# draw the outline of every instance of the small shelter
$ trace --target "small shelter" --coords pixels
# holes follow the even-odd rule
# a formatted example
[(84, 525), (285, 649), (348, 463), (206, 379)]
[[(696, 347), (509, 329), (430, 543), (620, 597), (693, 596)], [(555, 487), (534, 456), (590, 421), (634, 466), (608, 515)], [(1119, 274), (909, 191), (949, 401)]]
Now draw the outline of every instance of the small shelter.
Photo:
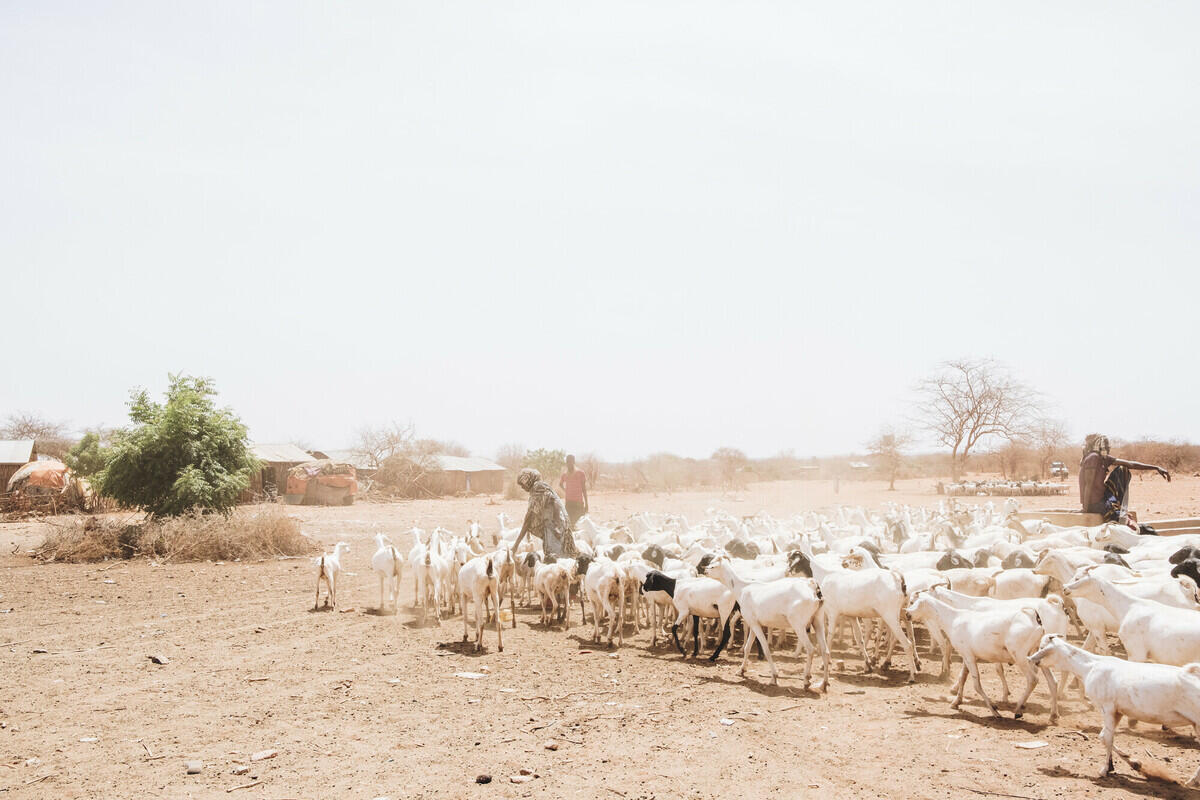
[(28, 463), (36, 460), (37, 454), (34, 439), (26, 440), (0, 440), (0, 491), (5, 490), (9, 481), (18, 470)]
[(291, 468), (288, 473), (284, 501), (290, 504), (317, 505), (352, 505), (358, 490), (355, 467), (350, 464), (329, 459), (320, 459), (309, 461)]
[(506, 471), (504, 467), (486, 458), (474, 457), (460, 457), (439, 454), (432, 456), (432, 464), (428, 473), (429, 489), (439, 495), (466, 493), (488, 494), (499, 493), (503, 490), (504, 479)]
[(327, 450), (325, 451), (312, 451), (312, 455), (318, 459), (326, 458), (338, 462), (351, 465), (355, 468), (357, 479), (362, 480), (373, 479), (378, 472), (378, 468), (374, 467), (367, 458), (360, 453), (352, 450)]
[(21, 492), (32, 495), (53, 495), (62, 494), (71, 484), (71, 473), (63, 462), (54, 459), (30, 461), (18, 469), (9, 479), (6, 485), (6, 492)]
[(293, 444), (275, 444), (253, 443), (250, 448), (253, 455), (262, 462), (262, 468), (251, 480), (251, 484), (247, 492), (243, 493), (242, 501), (247, 502), (266, 496), (271, 496), (283, 493), (286, 489), (289, 471), (294, 467), (313, 460), (312, 455)]

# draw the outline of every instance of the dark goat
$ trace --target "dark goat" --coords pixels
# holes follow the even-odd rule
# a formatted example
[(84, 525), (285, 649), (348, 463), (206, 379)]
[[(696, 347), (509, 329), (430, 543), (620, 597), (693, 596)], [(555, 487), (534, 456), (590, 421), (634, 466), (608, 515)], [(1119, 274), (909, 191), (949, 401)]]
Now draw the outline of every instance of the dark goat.
[(1174, 577), (1185, 575), (1189, 577), (1200, 586), (1200, 560), (1194, 559), (1187, 559), (1176, 564), (1172, 569), (1170, 574)]
[[(676, 580), (656, 570), (651, 570), (642, 584), (642, 592), (647, 594), (653, 592), (660, 591), (673, 598), (677, 582)], [(740, 613), (740, 606), (734, 602), (733, 610), (725, 622), (722, 637), (709, 659), (715, 661), (728, 642), (731, 631), (730, 624), (735, 614)], [(699, 650), (699, 617), (692, 614), (694, 646), (692, 656), (697, 657)], [(678, 650), (686, 659), (686, 654), (678, 636), (678, 624), (672, 624), (672, 635)]]
[(643, 551), (642, 556), (643, 559), (661, 569), (666, 558), (666, 554), (662, 547), (655, 544), (651, 544)]
[(954, 550), (949, 550), (940, 558), (936, 564), (936, 569), (941, 571), (959, 568), (971, 568), (973, 563)]
[(705, 554), (696, 565), (697, 574), (704, 575), (707, 568), (716, 557), (712, 554)]
[(972, 564), (976, 567), (986, 567), (988, 566), (991, 553), (986, 549), (979, 549), (976, 553)]
[(1126, 561), (1122, 558), (1120, 554), (1109, 552), (1104, 555), (1103, 563), (1117, 565), (1124, 567), (1128, 569), (1132, 569)]
[(729, 542), (725, 549), (726, 553), (731, 557), (741, 559), (752, 560), (758, 557), (760, 550), (758, 546), (753, 542), (747, 542), (735, 539)]
[(651, 570), (643, 582), (641, 589), (643, 593), (648, 593), (660, 591), (673, 598), (676, 584), (676, 579), (672, 578), (657, 570)]
[(1106, 552), (1121, 555), (1129, 554), (1129, 550), (1118, 545), (1114, 544), (1108, 544), (1103, 548)]
[(788, 560), (787, 575), (800, 575), (808, 577), (813, 577), (810, 559), (800, 550), (793, 550), (788, 552)]
[(1181, 564), (1187, 561), (1193, 561), (1200, 560), (1200, 549), (1193, 546), (1185, 546), (1178, 550), (1169, 557), (1169, 562), (1176, 565)]
[(1015, 550), (1002, 560), (1001, 565), (1002, 569), (1014, 569), (1018, 568), (1031, 569), (1035, 566), (1035, 563), (1025, 551)]
[(534, 552), (526, 553), (524, 560), (524, 566), (529, 569), (532, 569), (536, 567), (541, 559), (540, 554)]

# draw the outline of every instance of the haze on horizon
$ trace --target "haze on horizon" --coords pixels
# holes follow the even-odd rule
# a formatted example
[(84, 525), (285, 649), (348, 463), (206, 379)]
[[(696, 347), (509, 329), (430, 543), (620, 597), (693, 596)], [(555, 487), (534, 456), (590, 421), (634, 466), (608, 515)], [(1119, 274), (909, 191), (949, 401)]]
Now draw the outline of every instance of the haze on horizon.
[(162, 392), (168, 371), (211, 376), (259, 441), (302, 440), (322, 449), (348, 445), (360, 425), (412, 420), (422, 437), (456, 440), (483, 456), (509, 441), (628, 459), (660, 451), (703, 456), (726, 444), (760, 457), (789, 449), (802, 456), (856, 451), (881, 425), (903, 419), (916, 381), (947, 357), (993, 356), (1044, 393), (1076, 437), (1095, 429), (1117, 436), (1200, 439), (1195, 317), (1200, 249), (1200, 51), (1194, 46), (1200, 7), (1175, 3), (928, 5), (729, 3), (225, 3), (7, 3), (0, 10), (0, 248), (7, 343), (0, 415), (29, 410), (82, 427), (123, 424), (130, 387)]

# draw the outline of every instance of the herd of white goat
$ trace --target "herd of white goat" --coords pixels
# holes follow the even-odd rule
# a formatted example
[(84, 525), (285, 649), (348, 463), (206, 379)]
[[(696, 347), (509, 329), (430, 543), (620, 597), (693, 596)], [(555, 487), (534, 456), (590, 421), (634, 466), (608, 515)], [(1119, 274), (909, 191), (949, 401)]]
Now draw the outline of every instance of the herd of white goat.
[[(1064, 528), (1041, 521), (1018, 521), (1012, 501), (962, 508), (952, 500), (933, 509), (893, 507), (876, 514), (852, 507), (780, 520), (764, 514), (743, 518), (712, 512), (695, 526), (682, 516), (639, 514), (609, 527), (583, 517), (575, 532), (579, 557), (546, 562), (533, 536), (514, 549), (518, 532), (502, 513), (489, 546), (478, 522), (463, 535), (414, 529), (412, 547), (405, 555), (382, 533), (370, 564), (379, 577), (380, 609), (398, 606), (400, 580), (406, 567), (414, 578), (414, 607), (438, 620), (458, 609), (469, 641), (468, 600), (475, 624), (475, 650), (481, 649), (485, 622), (494, 621), (498, 649), (503, 650), (502, 621), (516, 625), (516, 602), (540, 604), (542, 625), (569, 628), (573, 598), (577, 596), (584, 626), (591, 616), (592, 640), (623, 643), (626, 626), (651, 629), (651, 646), (667, 634), (687, 658), (680, 629), (696, 656), (704, 639), (715, 643), (709, 660), (715, 660), (730, 638), (731, 625), (741, 621), (744, 633), (741, 674), (756, 643), (776, 683), (779, 675), (772, 653), (790, 632), (806, 656), (803, 684), (808, 688), (815, 656), (824, 662), (820, 691), (829, 689), (830, 642), (847, 624), (868, 672), (888, 663), (896, 647), (905, 656), (911, 682), (920, 670), (914, 625), (923, 626), (941, 654), (941, 676), (949, 674), (952, 652), (962, 660), (952, 707), (960, 705), (968, 678), (993, 715), (1000, 714), (980, 681), (981, 664), (994, 664), (1007, 703), (1006, 665), (1014, 667), (1026, 681), (1013, 713), (1018, 719), (1042, 676), (1050, 695), (1050, 724), (1057, 722), (1059, 691), (1071, 680), (1101, 713), (1106, 775), (1113, 769), (1113, 751), (1139, 770), (1141, 765), (1113, 743), (1115, 730), (1122, 717), (1172, 727), (1189, 726), (1200, 739), (1200, 537), (1144, 537), (1121, 525)], [(326, 604), (335, 606), (348, 545), (340, 543), (316, 560), (318, 602), (322, 583), (328, 588)], [(1109, 656), (1109, 635), (1116, 635), (1128, 657)], [(1082, 647), (1067, 641), (1071, 633), (1082, 639)], [(1188, 783), (1200, 783), (1200, 768)], [(511, 610), (500, 612), (505, 595)]]

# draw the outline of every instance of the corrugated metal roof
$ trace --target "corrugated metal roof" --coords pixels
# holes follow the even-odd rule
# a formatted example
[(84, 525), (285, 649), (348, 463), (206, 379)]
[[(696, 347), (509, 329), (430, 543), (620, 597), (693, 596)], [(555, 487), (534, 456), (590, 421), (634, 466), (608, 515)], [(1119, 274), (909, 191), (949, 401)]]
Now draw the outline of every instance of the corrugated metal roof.
[(333, 461), (350, 464), (358, 470), (371, 471), (374, 469), (370, 464), (369, 460), (364, 457), (361, 453), (357, 453), (351, 450), (325, 450), (324, 453)]
[(499, 471), (505, 471), (504, 467), (488, 459), (479, 457), (459, 457), (439, 454), (432, 457), (442, 471), (482, 472)]
[(259, 459), (266, 462), (279, 463), (307, 462), (314, 459), (311, 455), (295, 445), (288, 443), (278, 444), (254, 443), (250, 446), (252, 453)]
[(30, 461), (35, 444), (35, 440), (0, 440), (0, 464), (24, 464)]

